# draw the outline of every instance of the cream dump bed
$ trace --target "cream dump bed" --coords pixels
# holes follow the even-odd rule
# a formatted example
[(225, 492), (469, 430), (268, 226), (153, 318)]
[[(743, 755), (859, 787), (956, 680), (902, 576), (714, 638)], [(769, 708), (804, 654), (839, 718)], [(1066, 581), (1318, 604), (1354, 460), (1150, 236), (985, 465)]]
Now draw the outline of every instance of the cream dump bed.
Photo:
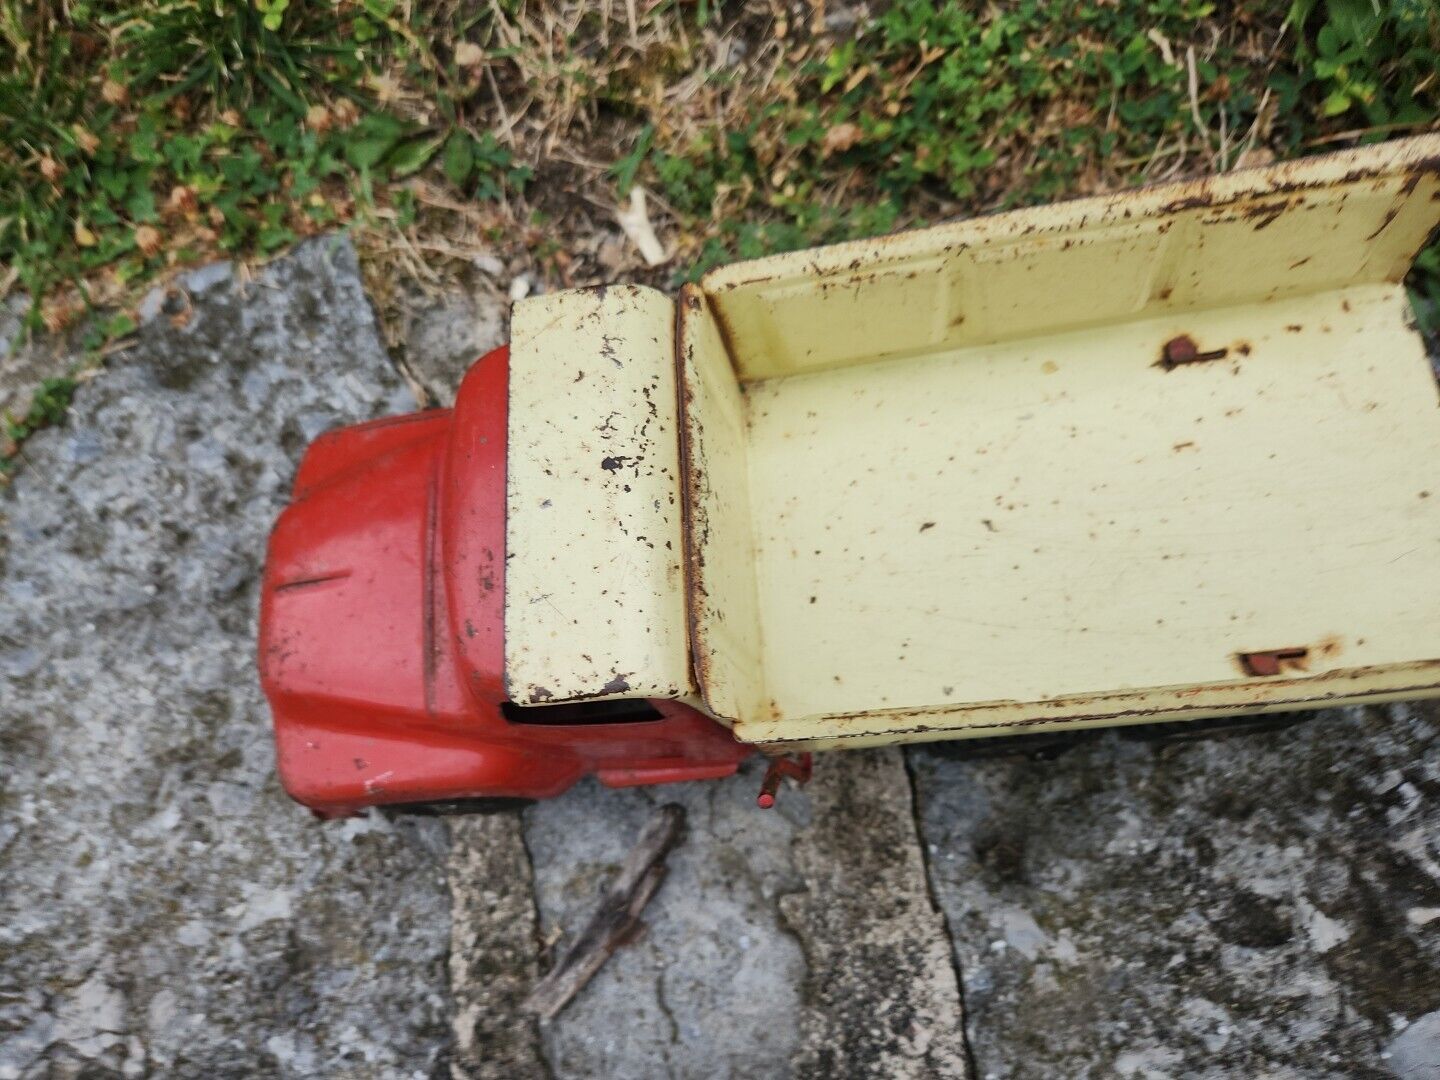
[[(708, 706), (750, 741), (806, 748), (988, 734), (1035, 725), (1076, 726), (1436, 694), (1440, 674), (1440, 420), (1435, 383), (1399, 281), (1440, 215), (1436, 178), (1440, 139), (1431, 137), (1265, 170), (1040, 209), (728, 268), (710, 275), (680, 305), (681, 409), (691, 541), (689, 623), (699, 687)], [(1165, 344), (1183, 336), (1212, 359), (1166, 367)], [(1281, 653), (1276, 671), (1245, 666), (1241, 653)]]

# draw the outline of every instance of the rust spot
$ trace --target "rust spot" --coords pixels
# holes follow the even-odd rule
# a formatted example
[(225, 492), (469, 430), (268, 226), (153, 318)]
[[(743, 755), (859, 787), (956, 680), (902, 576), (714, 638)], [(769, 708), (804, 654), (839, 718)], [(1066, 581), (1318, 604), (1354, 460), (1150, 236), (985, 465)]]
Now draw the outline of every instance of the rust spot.
[(547, 688), (537, 685), (532, 685), (530, 693), (530, 697), (535, 701), (551, 700), (554, 697), (553, 692)]
[(1386, 212), (1379, 226), (1370, 235), (1366, 237), (1367, 241), (1372, 240), (1379, 236), (1391, 223), (1399, 213), (1400, 206), (1392, 206)]
[(608, 472), (615, 472), (622, 468), (629, 459), (627, 456), (608, 456), (602, 459), (601, 468)]
[(1170, 214), (1185, 210), (1210, 207), (1215, 201), (1212, 195), (1206, 193), (1185, 197), (1165, 204), (1160, 208), (1162, 213)]
[(1189, 448), (1193, 448), (1196, 445), (1194, 441), (1184, 441), (1173, 445), (1172, 450), (1176, 452)]
[(1247, 342), (1241, 341), (1235, 347), (1236, 351), (1243, 356), (1249, 356), (1252, 350), (1250, 344)]
[(1163, 301), (1169, 299), (1173, 292), (1173, 288), (1169, 286), (1166, 286), (1159, 291), (1157, 295), (1159, 299)]
[(1288, 324), (1285, 328), (1287, 332), (1294, 333), (1299, 333), (1303, 330), (1303, 326), (1299, 324)]
[(1224, 347), (1203, 352), (1189, 335), (1180, 335), (1165, 342), (1160, 359), (1156, 365), (1168, 371), (1182, 365), (1222, 359), (1228, 355), (1228, 349)]
[(628, 692), (631, 688), (624, 676), (618, 674), (602, 688), (602, 693), (609, 694)]
[(934, 527), (936, 523), (932, 521), (922, 523), (918, 531), (922, 533)]
[(1267, 227), (1283, 214), (1289, 205), (1288, 200), (1272, 203), (1254, 205), (1241, 213), (1244, 218), (1254, 220), (1254, 231), (1260, 231)]
[(1237, 654), (1237, 659), (1243, 672), (1251, 677), (1263, 677), (1279, 675), (1284, 672), (1307, 670), (1306, 663), (1310, 650), (1306, 647), (1293, 647), (1280, 649), (1255, 652), (1243, 652)]

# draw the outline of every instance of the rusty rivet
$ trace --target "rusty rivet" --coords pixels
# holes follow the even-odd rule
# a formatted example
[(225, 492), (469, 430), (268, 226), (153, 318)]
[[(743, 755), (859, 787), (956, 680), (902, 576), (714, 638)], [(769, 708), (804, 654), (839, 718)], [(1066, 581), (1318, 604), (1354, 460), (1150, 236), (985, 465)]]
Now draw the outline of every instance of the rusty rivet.
[(1159, 365), (1168, 371), (1180, 365), (1224, 358), (1228, 353), (1227, 347), (1202, 352), (1190, 335), (1181, 335), (1167, 341), (1163, 346), (1161, 359)]

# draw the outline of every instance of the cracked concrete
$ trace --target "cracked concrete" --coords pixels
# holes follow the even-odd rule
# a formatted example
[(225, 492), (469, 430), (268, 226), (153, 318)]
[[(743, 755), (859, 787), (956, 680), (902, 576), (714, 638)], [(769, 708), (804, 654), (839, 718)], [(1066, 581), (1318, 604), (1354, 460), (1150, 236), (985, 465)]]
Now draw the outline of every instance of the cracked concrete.
[(1440, 725), (1434, 705), (1327, 711), (1287, 729), (1194, 743), (1155, 744), (1109, 733), (1052, 761), (953, 761), (944, 747), (911, 749), (937, 892), (951, 921), (979, 1077), (1273, 1077), (1354, 1078), (1411, 1074), (1425, 1058), (1440, 1060), (1434, 1015), (1440, 1004), (1440, 924), (1427, 915), (1440, 905)]
[(669, 856), (667, 878), (643, 915), (647, 930), (637, 941), (617, 952), (562, 1014), (543, 1028), (546, 1052), (556, 1077), (767, 1077), (781, 1075), (796, 1047), (803, 959), (799, 945), (783, 924), (776, 906), (779, 896), (803, 887), (789, 857), (791, 839), (808, 820), (808, 801), (787, 791), (776, 812), (762, 813), (753, 806), (760, 775), (755, 761), (729, 780), (615, 791), (587, 781), (563, 796), (524, 811), (544, 937), (579, 929), (657, 803), (676, 801), (687, 810), (687, 836)]
[(615, 792), (590, 783), (524, 812), (544, 933), (579, 927), (657, 801), (678, 801), (689, 813), (689, 837), (670, 855), (668, 879), (646, 912), (647, 933), (615, 956), (543, 1036), (556, 1077), (624, 1076), (631, 1077), (965, 1077), (965, 1063), (958, 993), (942, 917), (931, 905), (917, 843), (908, 782), (898, 751), (829, 756), (808, 789), (785, 789), (775, 810), (762, 813), (753, 804), (764, 762), (754, 758), (730, 781)]
[(445, 833), (436, 822), (371, 818), (322, 826), (284, 797), (274, 776), (270, 726), (253, 667), (256, 589), (266, 533), (283, 502), (302, 445), (327, 427), (407, 409), (411, 403), (383, 353), (348, 243), (328, 239), (305, 245), (240, 291), (224, 267), (193, 278), (194, 306), (183, 327), (157, 317), (77, 395), (68, 424), (34, 436), (11, 490), (0, 498), (0, 738), (0, 1077), (426, 1076), (447, 1047)]
[(537, 915), (530, 889), (531, 869), (517, 813), (449, 818), (451, 843), (447, 871), (451, 894), (451, 938), (449, 966), (454, 1042), (450, 1066), (452, 1080), (540, 1080), (550, 1075), (535, 1022), (521, 1014), (519, 1006), (539, 976)]
[(961, 1003), (944, 918), (932, 903), (918, 839), (910, 783), (900, 750), (851, 752), (823, 759), (808, 789), (814, 825), (797, 836), (792, 846), (806, 889), (781, 898), (781, 911), (805, 944), (807, 1007), (801, 1021), (802, 1043), (794, 1075), (891, 1078), (964, 1077), (968, 1075)]

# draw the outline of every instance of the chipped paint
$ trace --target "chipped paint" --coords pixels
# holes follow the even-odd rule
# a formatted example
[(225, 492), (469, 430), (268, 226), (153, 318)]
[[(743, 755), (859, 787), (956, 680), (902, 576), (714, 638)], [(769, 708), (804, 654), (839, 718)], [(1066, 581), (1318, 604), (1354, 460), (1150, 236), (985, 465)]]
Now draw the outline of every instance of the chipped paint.
[(516, 304), (512, 324), (507, 472), (507, 544), (505, 634), (506, 683), (513, 700), (527, 705), (618, 697), (682, 697), (692, 692), (684, 611), (673, 304), (663, 293), (631, 285), (552, 294)]

